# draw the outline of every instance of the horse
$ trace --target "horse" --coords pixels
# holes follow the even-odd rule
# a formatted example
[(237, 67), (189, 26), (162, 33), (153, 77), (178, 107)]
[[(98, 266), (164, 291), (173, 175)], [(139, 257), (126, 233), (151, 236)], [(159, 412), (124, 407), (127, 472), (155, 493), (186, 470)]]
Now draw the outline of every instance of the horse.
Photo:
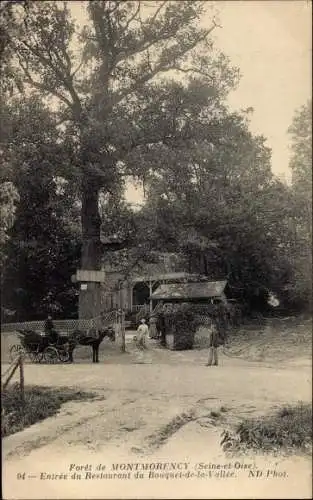
[(93, 359), (93, 363), (99, 363), (99, 348), (101, 343), (105, 337), (108, 337), (112, 342), (115, 341), (115, 333), (112, 327), (108, 327), (104, 329), (98, 330), (94, 328), (86, 332), (80, 330), (76, 330), (72, 333), (68, 339), (69, 345), (69, 362), (73, 362), (73, 351), (77, 345), (88, 346), (90, 345), (92, 348)]

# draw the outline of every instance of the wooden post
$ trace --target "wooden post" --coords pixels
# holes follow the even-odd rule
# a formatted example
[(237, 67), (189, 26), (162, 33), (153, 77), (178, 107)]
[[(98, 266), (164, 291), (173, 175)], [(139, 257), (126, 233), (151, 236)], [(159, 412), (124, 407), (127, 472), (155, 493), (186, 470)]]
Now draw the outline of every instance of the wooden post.
[(106, 279), (106, 273), (102, 270), (94, 270), (78, 269), (75, 275), (72, 276), (72, 281), (80, 283), (79, 300), (79, 319), (90, 319), (99, 316), (101, 311), (101, 283), (104, 283)]
[(133, 286), (134, 286), (132, 282), (130, 285), (130, 311), (134, 310), (133, 309)]
[(125, 313), (123, 309), (122, 308), (121, 319), (121, 328), (122, 338), (121, 351), (124, 352), (126, 351), (126, 347), (125, 332)]
[(124, 282), (120, 282), (119, 285), (119, 294), (120, 314), (120, 318), (121, 338), (121, 352), (125, 352), (126, 348), (125, 338), (125, 334), (124, 307), (124, 296), (122, 288)]
[(23, 357), (21, 354), (19, 357), (20, 376), (20, 392), (22, 405), (24, 406), (25, 402), (25, 398), (24, 379), (24, 372)]
[(87, 282), (80, 285), (79, 298), (79, 319), (90, 319), (99, 315), (101, 311), (101, 304), (100, 299), (101, 293), (100, 282)]
[(149, 302), (149, 313), (151, 317), (153, 309), (151, 296), (153, 291), (152, 286), (152, 282), (150, 277), (149, 280), (149, 297), (150, 295)]
[(20, 361), (15, 359), (14, 365), (10, 365), (14, 367), (13, 368), (10, 374), (7, 379), (4, 383), (2, 387), (2, 390), (4, 390), (7, 386), (16, 371)]

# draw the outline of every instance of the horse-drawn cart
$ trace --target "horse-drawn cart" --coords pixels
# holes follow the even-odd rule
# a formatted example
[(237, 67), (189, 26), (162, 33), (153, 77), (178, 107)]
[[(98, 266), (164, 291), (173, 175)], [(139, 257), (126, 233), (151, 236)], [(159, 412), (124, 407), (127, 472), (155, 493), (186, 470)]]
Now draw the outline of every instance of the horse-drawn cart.
[(68, 338), (66, 337), (59, 336), (57, 343), (51, 343), (49, 337), (32, 330), (18, 330), (18, 336), (20, 340), (20, 344), (14, 344), (10, 349), (10, 356), (12, 360), (19, 354), (23, 353), (30, 361), (40, 363), (38, 362), (44, 361), (51, 364), (59, 362), (68, 362), (70, 357), (68, 349)]

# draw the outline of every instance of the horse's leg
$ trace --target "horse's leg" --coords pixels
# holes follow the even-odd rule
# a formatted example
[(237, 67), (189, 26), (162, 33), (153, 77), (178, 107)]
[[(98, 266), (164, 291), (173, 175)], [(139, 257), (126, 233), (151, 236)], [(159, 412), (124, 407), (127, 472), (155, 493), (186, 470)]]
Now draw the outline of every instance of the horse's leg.
[(98, 363), (99, 361), (99, 347), (100, 343), (98, 342), (94, 342), (92, 347), (93, 349), (93, 362)]
[(69, 362), (72, 363), (73, 363), (73, 353), (75, 346), (75, 344), (70, 343), (69, 346), (68, 350), (69, 358)]

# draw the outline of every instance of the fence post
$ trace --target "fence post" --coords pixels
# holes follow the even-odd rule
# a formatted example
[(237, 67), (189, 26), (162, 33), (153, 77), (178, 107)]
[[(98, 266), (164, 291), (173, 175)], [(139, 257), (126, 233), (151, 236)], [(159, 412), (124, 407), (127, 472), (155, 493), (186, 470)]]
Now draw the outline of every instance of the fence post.
[(17, 369), (19, 362), (20, 361), (15, 359), (15, 362), (14, 360), (9, 368), (9, 370), (10, 370), (12, 366), (12, 370), (7, 379), (3, 384), (2, 389), (3, 391), (6, 388), (9, 382), (12, 378), (14, 374)]
[(120, 281), (119, 284), (119, 299), (120, 317), (119, 319), (120, 323), (121, 343), (120, 350), (121, 348), (121, 352), (125, 352), (126, 349), (125, 344), (125, 324), (124, 299), (124, 291), (122, 287), (124, 282)]
[(25, 397), (24, 382), (24, 370), (23, 359), (23, 355), (20, 355), (19, 358), (20, 376), (20, 391), (21, 401), (24, 406), (25, 401)]
[(121, 315), (121, 319), (120, 317), (121, 323), (121, 352), (125, 352), (126, 348), (125, 337), (125, 313), (123, 309), (122, 308)]

